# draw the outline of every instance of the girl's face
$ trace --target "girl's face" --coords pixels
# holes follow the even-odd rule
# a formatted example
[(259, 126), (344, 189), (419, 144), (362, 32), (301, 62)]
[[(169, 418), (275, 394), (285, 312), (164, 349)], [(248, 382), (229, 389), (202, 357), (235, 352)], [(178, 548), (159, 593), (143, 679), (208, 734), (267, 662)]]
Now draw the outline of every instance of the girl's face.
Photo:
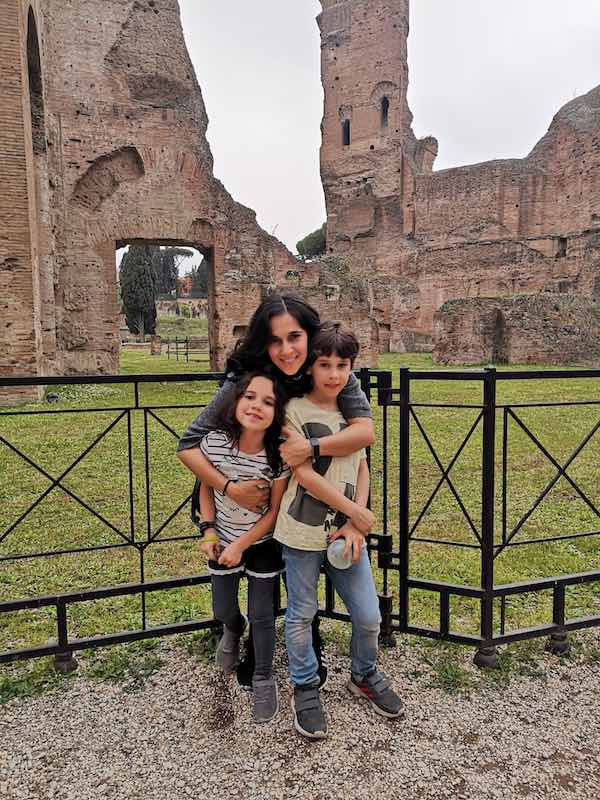
[(290, 313), (285, 313), (272, 318), (270, 322), (270, 338), (267, 348), (267, 352), (272, 362), (280, 371), (289, 376), (296, 375), (303, 368), (308, 356), (308, 334)]
[(276, 401), (273, 384), (270, 379), (260, 376), (255, 376), (250, 382), (244, 393), (238, 400), (235, 413), (236, 419), (244, 430), (256, 432), (266, 431), (273, 422), (274, 418)]

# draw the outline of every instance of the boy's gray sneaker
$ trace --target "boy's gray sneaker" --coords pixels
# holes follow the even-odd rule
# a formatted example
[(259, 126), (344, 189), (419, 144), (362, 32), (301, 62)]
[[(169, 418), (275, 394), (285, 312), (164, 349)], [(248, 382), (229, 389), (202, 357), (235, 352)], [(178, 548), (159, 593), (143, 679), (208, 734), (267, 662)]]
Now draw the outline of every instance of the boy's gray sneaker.
[(373, 706), (376, 712), (388, 718), (396, 718), (404, 716), (404, 712), (402, 702), (392, 688), (389, 680), (385, 674), (374, 669), (373, 671), (359, 680), (352, 675), (347, 685), (351, 693), (356, 696), (366, 698)]
[(292, 707), (294, 714), (294, 726), (301, 735), (311, 739), (322, 739), (328, 736), (327, 723), (320, 698), (317, 684), (308, 686), (295, 686), (292, 701)]
[(226, 673), (230, 673), (234, 671), (239, 660), (240, 652), (240, 640), (243, 633), (234, 633), (223, 624), (223, 634), (217, 646), (215, 654), (215, 660), (216, 666), (222, 668)]
[(265, 723), (271, 720), (276, 714), (278, 710), (278, 695), (276, 683), (273, 677), (269, 678), (253, 679), (252, 683), (254, 703), (252, 713), (254, 723)]

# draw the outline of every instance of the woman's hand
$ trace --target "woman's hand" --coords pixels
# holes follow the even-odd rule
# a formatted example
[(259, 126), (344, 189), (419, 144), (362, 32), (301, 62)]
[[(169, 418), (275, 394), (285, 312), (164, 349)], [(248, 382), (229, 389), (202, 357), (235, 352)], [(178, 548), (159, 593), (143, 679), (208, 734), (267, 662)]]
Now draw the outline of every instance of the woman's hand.
[(352, 555), (352, 563), (356, 563), (359, 561), (362, 549), (365, 543), (365, 536), (355, 529), (350, 523), (347, 523), (336, 531), (329, 537), (328, 541), (331, 542), (338, 538), (342, 537), (345, 539), (344, 556), (345, 558), (351, 551)]
[(238, 566), (241, 560), (244, 550), (243, 546), (238, 542), (232, 542), (223, 551), (218, 559), (218, 564), (228, 567), (233, 567)]
[(255, 513), (261, 513), (269, 506), (270, 498), (270, 486), (267, 480), (261, 479), (251, 480), (232, 482), (227, 486), (227, 496), (240, 506)]
[(290, 428), (284, 427), (281, 434), (285, 437), (285, 442), (281, 444), (279, 451), (284, 462), (292, 468), (296, 467), (312, 457), (312, 448), (308, 439)]
[(351, 521), (354, 526), (360, 533), (365, 534), (369, 533), (375, 523), (375, 516), (369, 509), (356, 505), (354, 511), (350, 517)]

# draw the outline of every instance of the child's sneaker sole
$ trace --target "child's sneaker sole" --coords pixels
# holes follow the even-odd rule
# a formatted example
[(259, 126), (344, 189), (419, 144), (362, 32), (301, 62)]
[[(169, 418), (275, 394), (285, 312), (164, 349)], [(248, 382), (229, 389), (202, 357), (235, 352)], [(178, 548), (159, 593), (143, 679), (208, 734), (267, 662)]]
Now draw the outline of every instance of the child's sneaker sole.
[(405, 711), (401, 708), (397, 713), (390, 712), (378, 706), (372, 698), (351, 680), (348, 680), (347, 687), (351, 694), (356, 697), (361, 698), (369, 702), (369, 703), (378, 714), (387, 718), (394, 719), (398, 719), (405, 716)]

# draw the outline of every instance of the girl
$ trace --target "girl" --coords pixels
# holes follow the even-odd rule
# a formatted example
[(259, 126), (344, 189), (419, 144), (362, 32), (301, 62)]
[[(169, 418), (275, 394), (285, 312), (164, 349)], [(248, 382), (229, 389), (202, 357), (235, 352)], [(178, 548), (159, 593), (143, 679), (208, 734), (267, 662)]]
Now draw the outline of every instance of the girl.
[[(216, 491), (222, 492), (228, 478), (206, 459), (200, 449), (200, 443), (207, 433), (217, 428), (216, 411), (222, 404), (231, 403), (241, 375), (256, 368), (272, 375), (282, 383), (289, 397), (301, 397), (309, 388), (306, 365), (313, 337), (320, 327), (318, 312), (293, 291), (270, 294), (257, 308), (242, 339), (238, 342), (226, 365), (226, 379), (212, 402), (206, 407), (183, 435), (178, 445), (178, 457), (202, 482)], [(351, 373), (347, 384), (338, 397), (338, 405), (349, 426), (344, 431), (318, 439), (319, 455), (346, 456), (372, 444), (374, 439), (370, 405), (355, 376)], [(263, 479), (231, 482), (227, 489), (230, 499), (247, 510), (259, 512), (268, 501), (268, 485)], [(291, 467), (297, 466), (315, 454), (315, 444), (298, 434), (284, 429), (286, 440), (280, 449), (283, 461)], [(313, 644), (319, 663), (320, 685), (325, 685), (327, 675), (316, 616), (313, 628)], [(248, 661), (238, 667), (238, 682), (245, 688), (250, 688), (251, 650)]]
[[(201, 452), (227, 479), (221, 491), (202, 483), (200, 491), (201, 529), (204, 533), (201, 548), (209, 558), (214, 616), (223, 623), (223, 634), (216, 651), (216, 663), (227, 672), (233, 671), (238, 661), (240, 639), (246, 624), (239, 607), (238, 594), (240, 577), (244, 572), (248, 579), (248, 607), (255, 657), (255, 665), (252, 685), (254, 692), (253, 718), (258, 724), (273, 719), (278, 707), (277, 688), (271, 672), (275, 641), (275, 623), (273, 599), (276, 579), (283, 569), (279, 545), (271, 538), (281, 499), (289, 478), (289, 469), (283, 466), (278, 447), (284, 418), (286, 398), (280, 386), (269, 376), (254, 371), (242, 377), (235, 386), (232, 402), (222, 407), (216, 419), (217, 429), (207, 434), (200, 444)], [(257, 480), (269, 486), (271, 499), (268, 509), (257, 512), (245, 510), (232, 497), (231, 487), (241, 480)]]

